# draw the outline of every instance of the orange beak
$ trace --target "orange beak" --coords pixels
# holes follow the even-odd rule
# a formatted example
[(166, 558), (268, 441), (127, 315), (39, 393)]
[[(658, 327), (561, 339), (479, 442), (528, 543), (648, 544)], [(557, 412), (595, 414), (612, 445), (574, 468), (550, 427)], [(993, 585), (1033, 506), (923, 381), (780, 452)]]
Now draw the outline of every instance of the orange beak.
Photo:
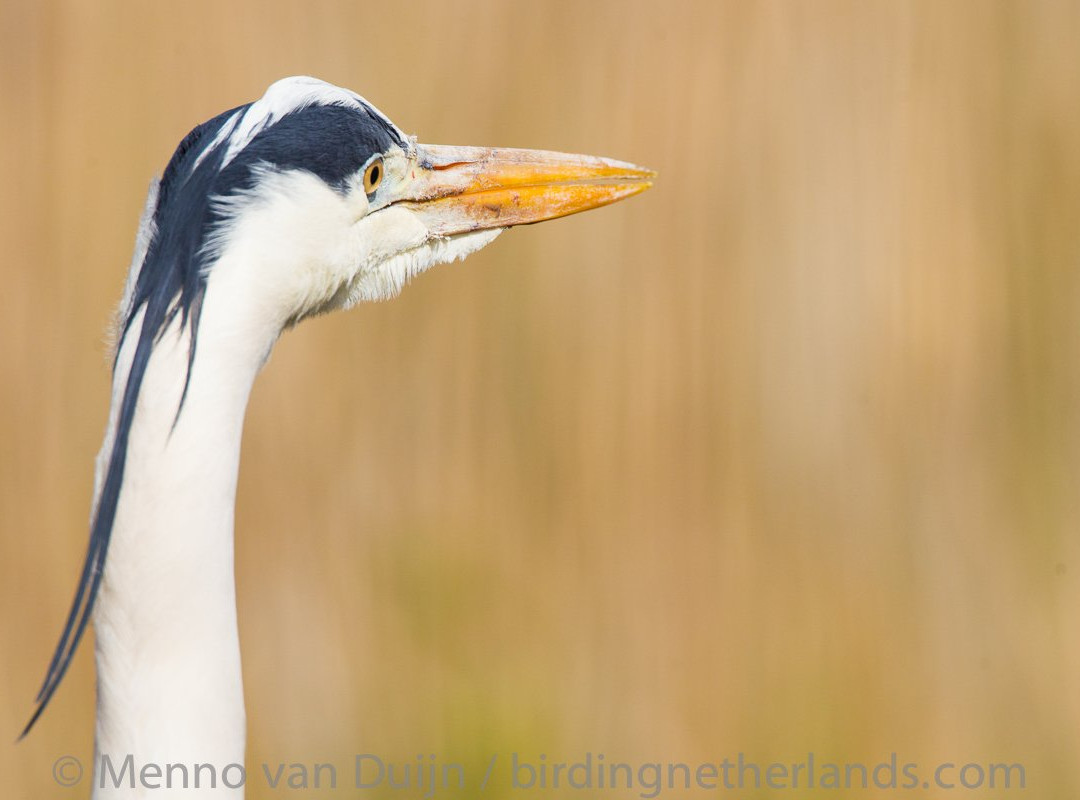
[(394, 204), (408, 208), (420, 216), (434, 236), (448, 236), (473, 231), (536, 223), (596, 208), (640, 193), (651, 187), (656, 173), (627, 163), (596, 157), (535, 150), (427, 145), (417, 145), (407, 194)]

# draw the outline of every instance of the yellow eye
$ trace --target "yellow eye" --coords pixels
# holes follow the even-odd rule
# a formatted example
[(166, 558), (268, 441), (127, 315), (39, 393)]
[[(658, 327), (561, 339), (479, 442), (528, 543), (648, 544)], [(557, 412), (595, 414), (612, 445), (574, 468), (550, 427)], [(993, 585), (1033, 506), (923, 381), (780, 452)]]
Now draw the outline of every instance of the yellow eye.
[(377, 158), (368, 165), (364, 173), (363, 180), (365, 194), (370, 194), (375, 191), (381, 182), (383, 175), (383, 163), (381, 158)]

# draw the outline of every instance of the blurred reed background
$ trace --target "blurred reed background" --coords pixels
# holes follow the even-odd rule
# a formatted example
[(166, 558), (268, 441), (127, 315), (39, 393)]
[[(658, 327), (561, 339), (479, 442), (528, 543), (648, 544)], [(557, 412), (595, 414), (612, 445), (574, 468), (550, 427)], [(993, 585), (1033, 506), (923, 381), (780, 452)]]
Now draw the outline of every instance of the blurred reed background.
[[(237, 521), (239, 601), (250, 725), (248, 762), (338, 761), (366, 751), (403, 763), (430, 752), (480, 775), (491, 753), (561, 761), (603, 752), (609, 761), (680, 760), (836, 761), (1021, 762), (1036, 797), (1076, 797), (1080, 791), (1080, 324), (1080, 5), (1061, 2), (340, 2), (134, 3), (5, 1), (0, 7), (0, 376), (0, 571), (2, 670), (0, 772), (5, 797), (86, 796), (52, 783), (56, 756), (92, 756), (93, 672), (89, 645), (30, 739), (15, 745), (70, 602), (85, 546), (92, 471), (108, 405), (107, 324), (121, 288), (146, 187), (193, 124), (258, 95), (276, 77), (307, 72), (358, 90), (423, 141), (534, 147), (609, 155), (659, 169), (656, 189), (623, 205), (508, 234), (479, 255), (425, 275), (395, 301), (307, 323), (284, 337), (254, 391), (245, 436)], [(516, 797), (503, 773), (485, 794)], [(253, 777), (249, 797), (278, 796)], [(346, 786), (309, 796), (358, 796)]]

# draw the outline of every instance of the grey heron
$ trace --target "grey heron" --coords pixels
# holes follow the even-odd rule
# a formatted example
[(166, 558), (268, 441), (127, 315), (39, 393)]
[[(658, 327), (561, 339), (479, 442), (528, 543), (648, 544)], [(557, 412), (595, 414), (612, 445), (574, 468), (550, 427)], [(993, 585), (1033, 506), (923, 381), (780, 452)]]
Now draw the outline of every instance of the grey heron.
[[(110, 413), (97, 463), (89, 545), (74, 600), (24, 736), (51, 700), (92, 617), (96, 633), (97, 705), (94, 757), (134, 755), (135, 763), (244, 763), (245, 728), (233, 563), (234, 508), (243, 418), (252, 384), (281, 333), (309, 316), (395, 296), (411, 278), (436, 264), (461, 259), (487, 245), (505, 229), (591, 209), (638, 193), (650, 187), (653, 173), (625, 162), (542, 151), (418, 144), (358, 94), (312, 78), (292, 77), (273, 83), (261, 99), (225, 112), (196, 127), (184, 138), (149, 193), (118, 315)], [(95, 780), (95, 797), (108, 795)]]

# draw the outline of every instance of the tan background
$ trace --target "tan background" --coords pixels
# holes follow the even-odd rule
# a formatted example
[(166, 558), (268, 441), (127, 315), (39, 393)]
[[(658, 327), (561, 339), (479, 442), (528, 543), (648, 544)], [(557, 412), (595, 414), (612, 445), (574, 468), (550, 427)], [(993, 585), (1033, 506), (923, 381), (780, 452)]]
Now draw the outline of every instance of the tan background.
[[(85, 544), (93, 464), (109, 400), (105, 327), (119, 293), (147, 183), (192, 124), (257, 95), (276, 77), (307, 72), (358, 90), (423, 141), (538, 147), (610, 155), (659, 169), (658, 187), (624, 205), (508, 234), (478, 256), (422, 277), (396, 301), (308, 323), (284, 337), (251, 398), (238, 501), (238, 577), (252, 772), (265, 760), (348, 762), (359, 751), (411, 763), (419, 752), (466, 763), (475, 780), (492, 753), (560, 761), (603, 752), (609, 760), (768, 761), (878, 761), (1023, 763), (1032, 797), (1078, 797), (1080, 779), (1080, 5), (1049, 2), (374, 2), (122, 3), (5, 1), (0, 7), (0, 600), (0, 780), (5, 798), (85, 796), (52, 784), (51, 763), (65, 753), (90, 761), (93, 706), (92, 650), (88, 646), (31, 738), (15, 745), (69, 604)], [(515, 796), (502, 773), (485, 796)], [(256, 774), (249, 796), (277, 797)]]

